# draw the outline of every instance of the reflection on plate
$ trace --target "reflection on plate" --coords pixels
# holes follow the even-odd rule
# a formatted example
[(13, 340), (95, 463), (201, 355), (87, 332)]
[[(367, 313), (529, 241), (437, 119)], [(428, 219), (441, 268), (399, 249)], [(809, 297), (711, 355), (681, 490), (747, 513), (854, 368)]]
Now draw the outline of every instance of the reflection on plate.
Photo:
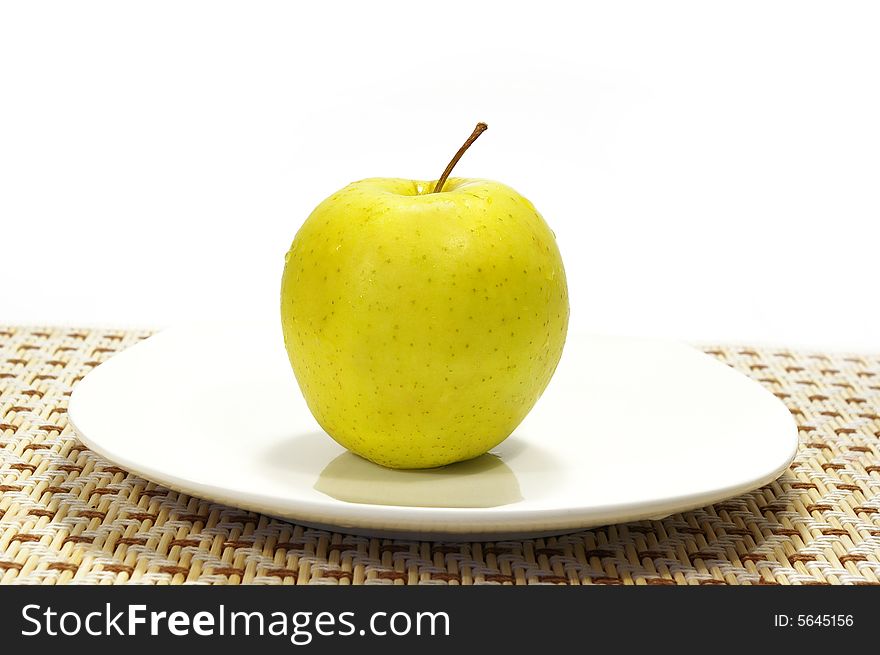
[(433, 469), (413, 470), (394, 470), (379, 466), (348, 451), (333, 459), (321, 472), (314, 486), (316, 490), (340, 501), (365, 504), (420, 507), (479, 508), (497, 507), (521, 501), (522, 497), (517, 479), (512, 470), (496, 455), (488, 453), (473, 459)]

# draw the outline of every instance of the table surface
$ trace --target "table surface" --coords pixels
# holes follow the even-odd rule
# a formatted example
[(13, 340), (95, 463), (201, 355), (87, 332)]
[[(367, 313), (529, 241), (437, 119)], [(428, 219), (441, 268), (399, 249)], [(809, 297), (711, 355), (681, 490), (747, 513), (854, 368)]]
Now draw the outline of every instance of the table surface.
[(94, 366), (151, 334), (147, 331), (0, 326), (0, 584), (102, 583), (180, 584), (880, 584), (880, 355), (840, 354), (738, 346), (703, 347), (705, 351), (762, 383), (786, 404), (798, 424), (801, 444), (798, 456), (784, 475), (761, 489), (707, 507), (658, 520), (612, 525), (557, 537), (488, 543), (407, 541), (371, 538), (313, 529), (181, 494), (129, 474), (82, 446), (68, 424), (65, 411), (72, 387)]

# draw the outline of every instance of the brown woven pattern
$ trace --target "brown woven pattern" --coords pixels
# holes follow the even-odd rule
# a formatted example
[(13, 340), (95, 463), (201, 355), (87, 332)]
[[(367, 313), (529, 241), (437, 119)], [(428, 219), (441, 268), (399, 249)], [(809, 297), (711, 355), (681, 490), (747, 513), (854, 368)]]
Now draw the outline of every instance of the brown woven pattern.
[(736, 347), (707, 348), (708, 352), (763, 383), (788, 405), (800, 427), (801, 449), (797, 460), (781, 479), (757, 491), (709, 507), (660, 520), (615, 525), (554, 538), (484, 544), (389, 541), (315, 530), (179, 494), (126, 473), (80, 445), (66, 421), (66, 405), (72, 386), (97, 364), (146, 336), (147, 332), (0, 327), (0, 583), (76, 583), (459, 584), (879, 584), (880, 572), (880, 356), (848, 356)]

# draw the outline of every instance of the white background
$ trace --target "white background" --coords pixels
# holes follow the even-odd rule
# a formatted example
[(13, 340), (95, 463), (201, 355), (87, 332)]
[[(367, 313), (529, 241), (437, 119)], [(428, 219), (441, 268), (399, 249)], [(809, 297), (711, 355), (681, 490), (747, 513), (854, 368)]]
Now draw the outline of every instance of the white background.
[(80, 2), (0, 3), (0, 322), (159, 327), (196, 318), (276, 314), (283, 255), (299, 225), (320, 200), (352, 180), (379, 175), (434, 179), (478, 119), (491, 127), (460, 164), (455, 174), (503, 180), (534, 201), (558, 236), (569, 277), (573, 329), (715, 341), (880, 351), (880, 37), (877, 3), (749, 2), (621, 2), (586, 5), (572, 2), (152, 2)]

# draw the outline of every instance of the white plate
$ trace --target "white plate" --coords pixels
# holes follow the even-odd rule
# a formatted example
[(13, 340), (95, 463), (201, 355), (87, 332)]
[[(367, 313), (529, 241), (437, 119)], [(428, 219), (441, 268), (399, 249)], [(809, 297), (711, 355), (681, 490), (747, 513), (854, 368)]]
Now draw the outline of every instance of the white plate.
[(279, 326), (211, 324), (168, 329), (123, 352), (96, 368), (74, 388), (68, 417), (85, 444), (118, 465), (178, 491), (304, 523), (359, 533), (423, 538), (496, 539), (558, 533), (608, 523), (658, 517), (698, 507), (762, 486), (779, 476), (793, 459), (797, 446), (797, 429), (789, 412), (770, 392), (722, 363), (691, 348), (667, 342), (570, 334), (559, 368), (543, 397), (516, 432), (486, 457), (432, 471), (393, 471), (373, 465), (347, 452), (320, 430), (299, 392), (284, 350)]

